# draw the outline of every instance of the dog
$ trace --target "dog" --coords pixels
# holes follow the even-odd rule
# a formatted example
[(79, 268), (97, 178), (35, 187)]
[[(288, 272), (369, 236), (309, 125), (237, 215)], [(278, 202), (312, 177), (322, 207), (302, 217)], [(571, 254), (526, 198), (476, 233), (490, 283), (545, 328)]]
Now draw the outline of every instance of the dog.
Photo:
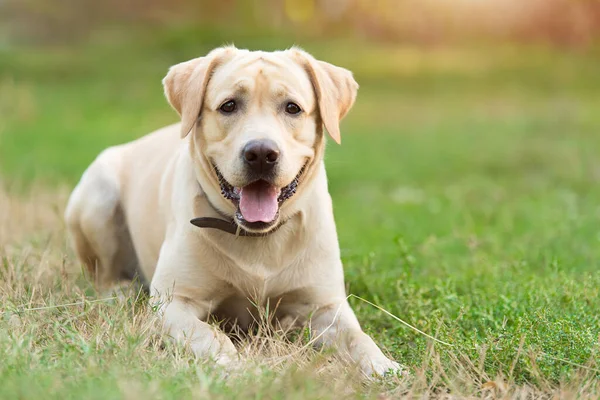
[(350, 71), (316, 59), (299, 48), (270, 52), (241, 50), (234, 47), (220, 47), (201, 57), (172, 66), (163, 80), (165, 96), (182, 120), (134, 141), (104, 150), (89, 167), (71, 194), (64, 216), (78, 257), (102, 287), (139, 277), (148, 286), (166, 335), (188, 346), (197, 357), (225, 365), (239, 364), (236, 348), (225, 331), (207, 322), (210, 316), (234, 321), (240, 329), (248, 329), (253, 321), (252, 304), (277, 304), (275, 319), (309, 327), (315, 344), (334, 348), (343, 356), (349, 357), (367, 377), (401, 371), (399, 364), (387, 358), (370, 337), (364, 333), (347, 301), (342, 264), (323, 157), (326, 142), (325, 131), (340, 144), (340, 122), (353, 105), (359, 88)]

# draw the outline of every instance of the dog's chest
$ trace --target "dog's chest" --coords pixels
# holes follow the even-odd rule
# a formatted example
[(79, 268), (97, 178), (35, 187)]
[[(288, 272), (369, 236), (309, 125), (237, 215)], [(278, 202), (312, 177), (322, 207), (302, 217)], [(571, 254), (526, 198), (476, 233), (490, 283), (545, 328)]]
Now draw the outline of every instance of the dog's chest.
[(303, 280), (301, 276), (298, 272), (299, 264), (298, 260), (276, 260), (266, 256), (263, 260), (251, 260), (254, 262), (248, 262), (248, 260), (240, 260), (237, 262), (228, 262), (224, 272), (227, 272), (221, 277), (235, 288), (237, 295), (254, 300), (261, 303), (267, 299), (295, 289), (303, 284)]
[(277, 237), (261, 238), (241, 238), (224, 242), (216, 242), (214, 258), (219, 260), (219, 264), (214, 266), (213, 273), (233, 287), (239, 296), (256, 299), (258, 301), (287, 292), (303, 285), (307, 276), (301, 272), (305, 263), (303, 259), (306, 253), (306, 243), (296, 236), (295, 241), (292, 234)]

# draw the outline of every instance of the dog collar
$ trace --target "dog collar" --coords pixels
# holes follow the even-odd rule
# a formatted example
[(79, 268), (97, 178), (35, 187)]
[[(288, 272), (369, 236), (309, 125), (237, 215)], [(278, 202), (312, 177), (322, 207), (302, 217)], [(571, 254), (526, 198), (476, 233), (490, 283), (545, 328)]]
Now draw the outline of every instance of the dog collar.
[(282, 222), (266, 233), (256, 233), (247, 231), (238, 225), (232, 220), (225, 220), (220, 218), (206, 217), (198, 217), (190, 220), (190, 223), (198, 227), (203, 228), (217, 229), (237, 236), (252, 237), (262, 237), (267, 236), (279, 229), (286, 221)]

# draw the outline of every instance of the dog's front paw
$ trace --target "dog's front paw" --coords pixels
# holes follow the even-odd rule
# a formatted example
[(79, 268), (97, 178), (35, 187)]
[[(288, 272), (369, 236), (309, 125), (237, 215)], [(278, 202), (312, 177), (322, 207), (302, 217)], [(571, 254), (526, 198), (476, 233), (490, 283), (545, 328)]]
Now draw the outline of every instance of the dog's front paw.
[(216, 365), (217, 365), (228, 368), (235, 368), (239, 363), (239, 355), (235, 353), (221, 353), (213, 356), (213, 359)]
[(375, 360), (370, 360), (369, 362), (365, 362), (361, 363), (361, 370), (367, 377), (371, 378), (382, 377), (390, 375), (400, 376), (404, 376), (408, 374), (407, 369), (402, 366), (398, 363), (389, 359), (383, 355), (382, 357)]
[(207, 335), (201, 340), (197, 340), (191, 347), (192, 351), (198, 359), (209, 362), (221, 367), (230, 368), (234, 368), (239, 362), (239, 355), (237, 350), (229, 338), (220, 332), (214, 331), (212, 335)]

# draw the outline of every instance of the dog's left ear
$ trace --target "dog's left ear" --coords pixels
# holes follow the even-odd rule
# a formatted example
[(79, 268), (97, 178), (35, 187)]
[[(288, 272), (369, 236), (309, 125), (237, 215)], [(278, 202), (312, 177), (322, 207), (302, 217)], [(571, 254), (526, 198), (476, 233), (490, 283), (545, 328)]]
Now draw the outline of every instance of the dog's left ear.
[(310, 78), (314, 88), (322, 121), (330, 136), (339, 144), (341, 143), (341, 137), (339, 123), (348, 112), (354, 104), (359, 86), (353, 77), (352, 72), (348, 70), (316, 59), (307, 53), (296, 48), (290, 50), (295, 57), (303, 64)]
[(197, 58), (172, 66), (165, 77), (162, 81), (165, 94), (170, 104), (178, 113), (181, 117), (182, 122), (181, 129), (181, 137), (184, 138), (191, 131), (200, 115), (202, 108), (205, 91), (211, 76), (217, 66), (224, 62), (228, 55), (232, 55), (237, 50), (233, 47), (217, 48), (204, 57)]

